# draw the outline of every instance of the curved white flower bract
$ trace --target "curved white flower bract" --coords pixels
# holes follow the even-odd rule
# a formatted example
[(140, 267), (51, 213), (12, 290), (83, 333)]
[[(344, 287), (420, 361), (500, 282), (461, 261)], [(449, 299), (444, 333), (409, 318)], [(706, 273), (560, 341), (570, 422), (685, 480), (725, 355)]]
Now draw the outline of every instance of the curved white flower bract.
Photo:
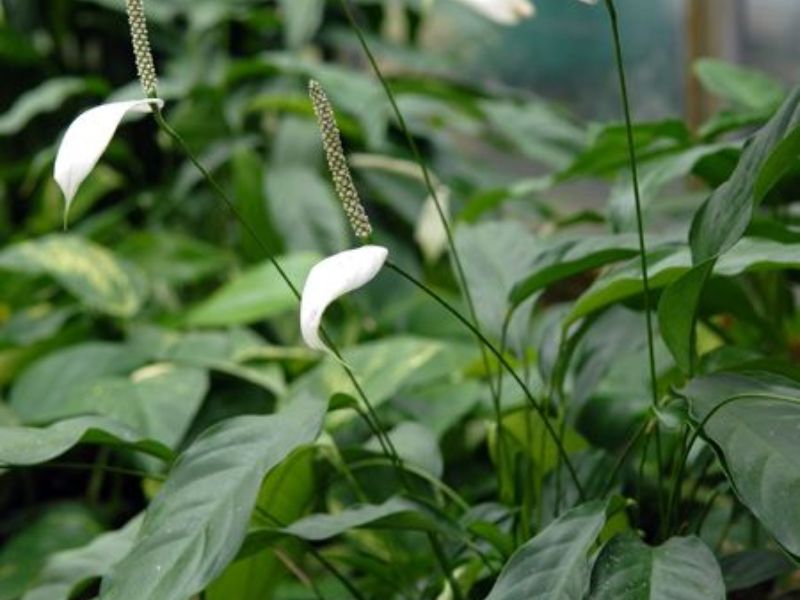
[(388, 250), (380, 246), (369, 245), (338, 253), (319, 262), (311, 269), (305, 283), (302, 295), (300, 311), (300, 323), (303, 339), (309, 347), (319, 350), (328, 349), (318, 335), (323, 313), (330, 304), (340, 297), (363, 286), (374, 278), (383, 266), (388, 256)]
[(54, 177), (65, 197), (67, 211), (82, 183), (97, 163), (110, 142), (123, 117), (130, 112), (152, 112), (154, 106), (163, 107), (163, 101), (159, 99), (144, 99), (140, 100), (108, 103), (89, 109), (78, 116), (70, 125), (65, 133), (58, 150), (54, 167)]
[(597, 5), (598, 1), (599, 0), (578, 0), (581, 2), (590, 5)]
[(461, 2), (488, 19), (503, 25), (513, 25), (519, 23), (522, 19), (534, 17), (535, 12), (535, 6), (528, 0), (458, 0)]

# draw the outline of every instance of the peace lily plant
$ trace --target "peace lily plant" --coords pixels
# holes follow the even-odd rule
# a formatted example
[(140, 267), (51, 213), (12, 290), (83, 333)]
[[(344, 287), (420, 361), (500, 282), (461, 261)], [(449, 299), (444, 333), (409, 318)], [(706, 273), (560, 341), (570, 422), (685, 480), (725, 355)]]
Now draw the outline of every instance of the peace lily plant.
[[(636, 145), (614, 0), (578, 0), (609, 8), (625, 135), (602, 141), (618, 165), (602, 168), (625, 184), (636, 216), (629, 235), (610, 230), (582, 238), (602, 214), (572, 224), (567, 213), (527, 212), (501, 204), (512, 187), (489, 191), (462, 160), (457, 144), (472, 138), (511, 155), (515, 147), (484, 114), (496, 104), (536, 107), (538, 103), (466, 82), (408, 85), (403, 70), (385, 79), (347, 0), (338, 9), (320, 2), (320, 20), (348, 18), (374, 73), (323, 68), (304, 47), (302, 65), (280, 62), (263, 75), (247, 51), (229, 61), (247, 66), (246, 82), (227, 77), (213, 103), (235, 88), (236, 104), (258, 86), (292, 93), (291, 102), (267, 103), (270, 118), (243, 119), (203, 149), (227, 145), (246, 158), (208, 170), (169, 124), (160, 98), (141, 0), (126, 0), (142, 98), (99, 105), (82, 113), (65, 129), (52, 173), (65, 198), (65, 214), (127, 115), (148, 114), (175, 145), (158, 151), (195, 165), (213, 195), (231, 210), (242, 231), (212, 226), (199, 232), (153, 211), (139, 243), (107, 249), (81, 236), (47, 235), (47, 243), (74, 242), (53, 255), (86, 259), (46, 262), (46, 301), (59, 285), (72, 294), (108, 279), (110, 292), (135, 287), (125, 268), (171, 260), (192, 267), (197, 255), (221, 257), (188, 285), (182, 280), (136, 313), (133, 334), (113, 311), (98, 321), (88, 367), (107, 351), (145, 355), (129, 374), (83, 374), (78, 417), (62, 421), (41, 414), (9, 427), (0, 400), (0, 471), (45, 464), (80, 443), (106, 446), (88, 462), (93, 509), (108, 487), (129, 517), (144, 509), (123, 531), (53, 563), (44, 584), (76, 578), (69, 591), (17, 597), (56, 600), (96, 593), (99, 600), (168, 600), (240, 598), (273, 557), (309, 592), (289, 590), (284, 597), (478, 600), (679, 598), (683, 600), (724, 600), (729, 572), (721, 573), (722, 545), (752, 534), (751, 551), (800, 556), (800, 517), (794, 491), (800, 478), (796, 439), (800, 382), (793, 367), (762, 378), (749, 370), (791, 351), (797, 326), (796, 298), (784, 297), (800, 244), (773, 240), (771, 230), (792, 238), (776, 217), (745, 253), (727, 244), (731, 230), (745, 232), (758, 207), (748, 204), (783, 171), (794, 174), (800, 89), (749, 145), (691, 137), (644, 160), (670, 159), (701, 149), (733, 168), (731, 156), (746, 148), (727, 184), (709, 183), (715, 190), (691, 229), (698, 240), (648, 248), (638, 180)], [(352, 246), (338, 228), (333, 253), (312, 266), (301, 286), (290, 260), (300, 255), (286, 221), (266, 222), (251, 207), (277, 212), (304, 199), (305, 185), (264, 199), (258, 185), (240, 185), (238, 168), (260, 181), (262, 163), (274, 177), (283, 140), (273, 139), (272, 116), (306, 126), (313, 108), (334, 192), (352, 229)], [(398, 195), (384, 176), (360, 180), (381, 201), (380, 221), (369, 216), (353, 179), (333, 107), (319, 82), (309, 81), (310, 108), (293, 94), (311, 73), (334, 86), (383, 85), (388, 103), (385, 146), (370, 147), (356, 109), (346, 130), (351, 140), (418, 180)], [(375, 328), (361, 332), (353, 309), (341, 329), (322, 324), (332, 303), (372, 283), (414, 287), (419, 296), (391, 298)], [(454, 107), (475, 127), (458, 127), (459, 136), (433, 136), (421, 118), (408, 128), (391, 86)], [(465, 7), (501, 25), (514, 25), (536, 13), (532, 0), (459, 0)], [(48, 396), (50, 381), (74, 373), (46, 355), (8, 396)], [(212, 324), (179, 318), (230, 296), (259, 310)], [(706, 307), (701, 288), (713, 273), (715, 285), (742, 284), (753, 315), (733, 312), (724, 292)], [(118, 396), (130, 410), (158, 398), (124, 428), (89, 411), (114, 407)], [(570, 142), (560, 149), (591, 178), (598, 174), (585, 162), (598, 148)], [(102, 478), (113, 470), (143, 486), (148, 498), (122, 498), (123, 487)], [(169, 169), (146, 169), (154, 196), (172, 189)], [(87, 236), (95, 239), (139, 226), (122, 216)], [(0, 268), (30, 267), (31, 253), (3, 252)], [(260, 41), (263, 12), (253, 26), (241, 28), (248, 49)], [(183, 261), (164, 232), (194, 241)], [(207, 197), (201, 193), (186, 219), (207, 219)], [(298, 2), (269, 3), (278, 24)], [(319, 165), (307, 166), (295, 151), (291, 167), (316, 178)], [(5, 319), (0, 300), (0, 351), (11, 342)], [(216, 401), (232, 414), (205, 428), (213, 415)], [(126, 261), (90, 260), (89, 243), (101, 257), (123, 253)], [(300, 340), (317, 353), (279, 347), (294, 344), (298, 323)], [(243, 242), (251, 253), (235, 263), (233, 244)], [(417, 266), (413, 276), (394, 263), (396, 255)], [(339, 331), (355, 343), (343, 353), (336, 344)], [(750, 342), (763, 327), (762, 313), (770, 325), (758, 346)], [(264, 274), (277, 301), (264, 302)], [(245, 597), (271, 597), (258, 583)], [(71, 278), (66, 263), (94, 277)], [(381, 7), (361, 2), (373, 22)], [(435, 157), (438, 177), (426, 168), (428, 153)], [(222, 395), (210, 371), (224, 372)], [(705, 528), (722, 531), (717, 549)], [(245, 23), (248, 8), (238, 7), (234, 18)], [(334, 409), (348, 427), (332, 427)], [(378, 524), (368, 535), (343, 535)], [(245, 406), (230, 400), (244, 389)], [(416, 17), (416, 4), (397, 3)], [(148, 345), (164, 329), (164, 343)], [(162, 277), (142, 268), (142, 279)], [(731, 372), (715, 370), (742, 360)], [(66, 345), (80, 333), (67, 329)], [(769, 197), (771, 211), (784, 199)], [(230, 303), (217, 313), (231, 318)]]

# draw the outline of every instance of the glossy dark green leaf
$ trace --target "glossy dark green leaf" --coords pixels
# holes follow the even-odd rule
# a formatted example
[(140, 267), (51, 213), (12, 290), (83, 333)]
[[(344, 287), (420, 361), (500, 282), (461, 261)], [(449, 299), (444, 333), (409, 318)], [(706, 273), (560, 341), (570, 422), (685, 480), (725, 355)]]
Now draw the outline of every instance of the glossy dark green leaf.
[(700, 295), (713, 267), (713, 262), (707, 262), (693, 268), (687, 272), (664, 290), (659, 301), (658, 310), (659, 325), (662, 337), (679, 367), (684, 372), (691, 372), (694, 360), (695, 350), (695, 328), (696, 312), (700, 299)]
[(15, 600), (38, 579), (49, 556), (59, 551), (81, 545), (89, 540), (100, 531), (100, 525), (88, 509), (77, 504), (55, 504), (45, 510), (42, 514), (26, 519), (25, 528), (7, 541), (0, 551), (0, 600)]
[(68, 399), (80, 389), (101, 379), (126, 375), (145, 363), (143, 356), (122, 344), (105, 342), (87, 342), (56, 351), (35, 362), (18, 377), (11, 391), (9, 402), (12, 408), (26, 422), (44, 422), (64, 416), (63, 408)]
[(724, 556), (720, 559), (720, 563), (727, 591), (732, 592), (749, 588), (791, 572), (796, 566), (785, 555), (773, 550), (759, 549), (755, 550), (747, 550)]
[[(641, 166), (639, 174), (639, 188), (642, 210), (646, 213), (667, 185), (672, 182), (688, 176), (699, 162), (708, 157), (740, 146), (739, 143), (722, 142), (715, 144), (701, 145), (655, 157)], [(633, 187), (630, 177), (622, 175), (613, 187), (609, 199), (610, 220), (617, 231), (636, 231), (636, 213)]]
[(590, 600), (726, 600), (725, 588), (719, 565), (710, 549), (696, 537), (672, 538), (659, 547), (649, 547), (633, 533), (623, 533), (611, 540), (603, 549), (598, 557), (592, 570)]
[(692, 417), (700, 424), (707, 420), (703, 431), (704, 435), (713, 445), (723, 462), (726, 472), (742, 502), (753, 512), (776, 539), (794, 555), (800, 555), (800, 507), (795, 500), (800, 492), (800, 454), (797, 450), (797, 432), (800, 425), (800, 387), (793, 381), (780, 377), (722, 373), (693, 379), (681, 393), (688, 399)]
[(751, 222), (754, 210), (764, 198), (757, 195), (757, 183), (761, 173), (774, 151), (792, 132), (800, 122), (800, 88), (796, 88), (770, 122), (758, 132), (746, 148), (731, 178), (714, 192), (698, 211), (695, 216), (690, 233), (693, 261), (698, 264), (714, 258), (730, 249), (742, 236)]
[(80, 443), (134, 449), (169, 462), (173, 456), (172, 451), (162, 444), (144, 438), (136, 431), (123, 424), (108, 418), (87, 416), (57, 422), (50, 426), (41, 428), (14, 426), (0, 426), (0, 465), (13, 465), (20, 466), (41, 464), (59, 456)]
[(27, 591), (21, 600), (68, 600), (73, 597), (73, 593), (92, 580), (103, 576), (120, 560), (129, 552), (141, 525), (142, 517), (136, 517), (119, 530), (106, 533), (98, 536), (85, 546), (59, 552), (50, 556), (38, 577), (36, 585)]
[(215, 579), (234, 558), (245, 536), (248, 524), (263, 478), (293, 451), (314, 441), (319, 433), (327, 405), (319, 400), (297, 401), (283, 412), (268, 416), (237, 417), (220, 423), (207, 430), (181, 455), (165, 484), (147, 510), (141, 531), (131, 552), (103, 580), (100, 598), (104, 600), (183, 600), (199, 592)]
[(530, 273), (514, 285), (509, 297), (511, 303), (516, 306), (535, 293), (557, 282), (611, 263), (626, 260), (638, 255), (639, 249), (638, 239), (633, 235), (617, 235), (619, 236), (586, 237), (570, 239), (559, 242), (547, 248), (537, 256)]
[[(629, 160), (627, 134), (625, 126), (619, 123), (603, 124), (592, 133), (588, 148), (576, 158), (566, 171), (559, 176), (564, 179), (580, 177), (602, 176), (626, 166)], [(685, 124), (677, 120), (658, 121), (634, 124), (634, 140), (639, 158), (644, 159), (654, 154), (683, 147), (689, 144), (691, 137)]]
[(391, 498), (380, 505), (359, 505), (348, 508), (339, 513), (310, 515), (280, 530), (283, 534), (311, 541), (321, 541), (335, 537), (353, 529), (364, 528), (388, 528), (397, 527), (405, 529), (435, 530), (436, 526), (426, 514), (421, 512), (419, 504), (400, 498)]
[(533, 598), (546, 598), (554, 600), (583, 600), (589, 584), (589, 553), (606, 522), (606, 502), (594, 501), (577, 507), (565, 513), (515, 552), (503, 569), (487, 600), (529, 600)]
[(243, 379), (277, 394), (285, 393), (285, 379), (281, 367), (272, 361), (285, 360), (313, 360), (313, 354), (302, 350), (268, 345), (265, 340), (251, 330), (243, 328), (232, 328), (225, 330), (193, 331), (185, 332), (163, 329), (152, 326), (141, 326), (132, 329), (129, 344), (135, 352), (155, 361), (212, 370)]
[[(749, 272), (791, 269), (800, 266), (800, 244), (782, 244), (771, 240), (752, 238), (747, 238), (740, 241), (714, 264), (714, 276), (732, 277)], [(599, 279), (577, 300), (568, 318), (570, 322), (599, 310), (611, 304), (641, 295), (643, 288), (641, 278), (641, 268), (638, 260), (632, 260)], [(666, 246), (651, 252), (648, 259), (651, 289), (657, 290), (673, 283), (691, 270), (692, 264), (689, 249)]]

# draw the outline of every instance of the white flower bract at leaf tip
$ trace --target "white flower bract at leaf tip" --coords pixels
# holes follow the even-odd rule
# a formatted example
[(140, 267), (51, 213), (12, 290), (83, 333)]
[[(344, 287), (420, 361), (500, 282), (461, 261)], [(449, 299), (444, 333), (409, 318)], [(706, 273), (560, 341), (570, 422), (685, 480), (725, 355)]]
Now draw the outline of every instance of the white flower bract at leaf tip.
[(68, 210), (80, 186), (97, 163), (113, 137), (115, 132), (125, 115), (130, 112), (152, 112), (154, 106), (163, 107), (163, 101), (159, 99), (143, 99), (137, 100), (107, 103), (87, 110), (79, 115), (70, 125), (66, 131), (59, 147), (54, 166), (54, 177), (65, 197), (65, 211)]
[(327, 349), (319, 334), (322, 317), (328, 306), (340, 297), (363, 286), (372, 280), (382, 268), (388, 257), (388, 250), (383, 246), (368, 245), (351, 250), (344, 251), (324, 259), (315, 265), (308, 274), (302, 293), (300, 312), (300, 323), (302, 336), (306, 344), (313, 349), (322, 350)]
[(488, 19), (503, 25), (514, 25), (518, 23), (523, 19), (535, 16), (535, 5), (529, 0), (459, 0), (461, 3), (466, 5), (476, 12)]

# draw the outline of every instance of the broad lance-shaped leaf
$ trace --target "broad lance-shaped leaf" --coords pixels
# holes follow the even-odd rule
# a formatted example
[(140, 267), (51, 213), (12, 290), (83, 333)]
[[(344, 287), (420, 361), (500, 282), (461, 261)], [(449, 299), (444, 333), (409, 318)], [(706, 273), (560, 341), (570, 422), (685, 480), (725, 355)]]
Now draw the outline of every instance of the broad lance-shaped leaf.
[[(800, 244), (784, 244), (771, 240), (756, 238), (744, 238), (714, 264), (714, 275), (731, 277), (750, 272), (790, 269), (800, 267)], [(634, 259), (596, 281), (576, 302), (567, 318), (569, 323), (618, 302), (640, 295), (643, 290), (639, 260)], [(689, 248), (671, 247), (667, 246), (652, 251), (649, 256), (651, 290), (657, 290), (672, 284), (692, 270)]]
[[(195, 327), (223, 327), (247, 324), (278, 316), (296, 308), (297, 300), (271, 262), (267, 261), (250, 269), (234, 278), (190, 311), (186, 317), (187, 325)], [(310, 270), (320, 257), (314, 253), (298, 253), (279, 258), (282, 267), (289, 279), (297, 285), (304, 280)]]
[(86, 306), (116, 317), (130, 317), (137, 313), (143, 302), (146, 294), (146, 284), (143, 277), (134, 267), (119, 259), (107, 249), (77, 236), (59, 234), (26, 241), (8, 246), (0, 252), (0, 271), (4, 270), (35, 275), (47, 275), (51, 277), (70, 293), (82, 301)]
[(726, 600), (725, 588), (720, 568), (713, 554), (701, 540), (695, 537), (672, 538), (662, 545), (654, 548), (648, 546), (632, 532), (626, 532), (615, 537), (603, 548), (594, 565), (591, 577), (591, 591), (588, 600)]
[(327, 407), (325, 403), (307, 397), (277, 415), (239, 417), (224, 421), (206, 430), (179, 458), (165, 484), (146, 512), (141, 531), (132, 550), (102, 582), (100, 599), (105, 600), (184, 600), (201, 591), (234, 559), (244, 539), (262, 479), (296, 449), (313, 442), (319, 434)]
[(330, 539), (355, 529), (395, 529), (425, 531), (446, 531), (450, 529), (444, 519), (437, 518), (425, 507), (404, 498), (394, 497), (381, 504), (361, 504), (350, 507), (336, 514), (316, 514), (305, 517), (284, 528), (256, 528), (249, 533), (240, 557), (250, 555), (262, 550), (264, 546), (286, 537), (295, 537), (306, 541), (317, 542)]
[(635, 235), (626, 234), (614, 236), (601, 236), (578, 238), (559, 241), (541, 253), (536, 258), (529, 275), (514, 285), (508, 299), (513, 306), (517, 306), (535, 293), (557, 282), (594, 269), (616, 262), (632, 258), (638, 255), (639, 249), (638, 240)]
[(81, 417), (62, 421), (43, 428), (6, 426), (0, 428), (0, 470), (4, 466), (26, 466), (44, 463), (59, 456), (80, 443), (130, 448), (169, 461), (173, 455), (171, 450), (157, 442), (145, 439), (137, 432), (122, 423), (103, 417)]
[(800, 428), (800, 387), (796, 382), (775, 376), (732, 374), (723, 373), (697, 378), (691, 381), (682, 393), (688, 400), (692, 417), (699, 423), (710, 416), (702, 432), (721, 457), (726, 472), (742, 502), (752, 511), (779, 542), (795, 556), (800, 556), (800, 457), (797, 432)]
[(589, 551), (606, 523), (607, 515), (607, 502), (594, 501), (579, 506), (564, 514), (516, 551), (504, 568), (486, 600), (529, 600), (535, 598), (546, 598), (550, 600), (583, 600), (589, 583)]
[(695, 215), (690, 234), (690, 240), (694, 264), (699, 264), (717, 257), (729, 249), (742, 237), (751, 221), (754, 210), (764, 198), (768, 187), (764, 182), (757, 191), (757, 182), (772, 153), (800, 122), (800, 86), (792, 93), (769, 123), (757, 133), (745, 150), (731, 178), (715, 191)]
[(44, 568), (38, 578), (38, 583), (23, 596), (21, 600), (68, 600), (73, 597), (73, 592), (81, 584), (104, 575), (130, 551), (141, 525), (142, 519), (140, 515), (128, 522), (122, 529), (102, 534), (85, 546), (56, 553), (49, 557)]
[(694, 267), (673, 284), (679, 289), (667, 291), (670, 296), (683, 295), (684, 310), (670, 313), (661, 323), (665, 338), (679, 365), (685, 370), (689, 370), (692, 358), (691, 349), (693, 342), (686, 344), (678, 341), (688, 332), (693, 337), (698, 302), (717, 259), (732, 248), (742, 237), (750, 224), (755, 210), (789, 167), (793, 165), (800, 148), (800, 86), (793, 91), (773, 118), (756, 135), (746, 148), (731, 178), (716, 190), (695, 215), (690, 232), (690, 242)]

